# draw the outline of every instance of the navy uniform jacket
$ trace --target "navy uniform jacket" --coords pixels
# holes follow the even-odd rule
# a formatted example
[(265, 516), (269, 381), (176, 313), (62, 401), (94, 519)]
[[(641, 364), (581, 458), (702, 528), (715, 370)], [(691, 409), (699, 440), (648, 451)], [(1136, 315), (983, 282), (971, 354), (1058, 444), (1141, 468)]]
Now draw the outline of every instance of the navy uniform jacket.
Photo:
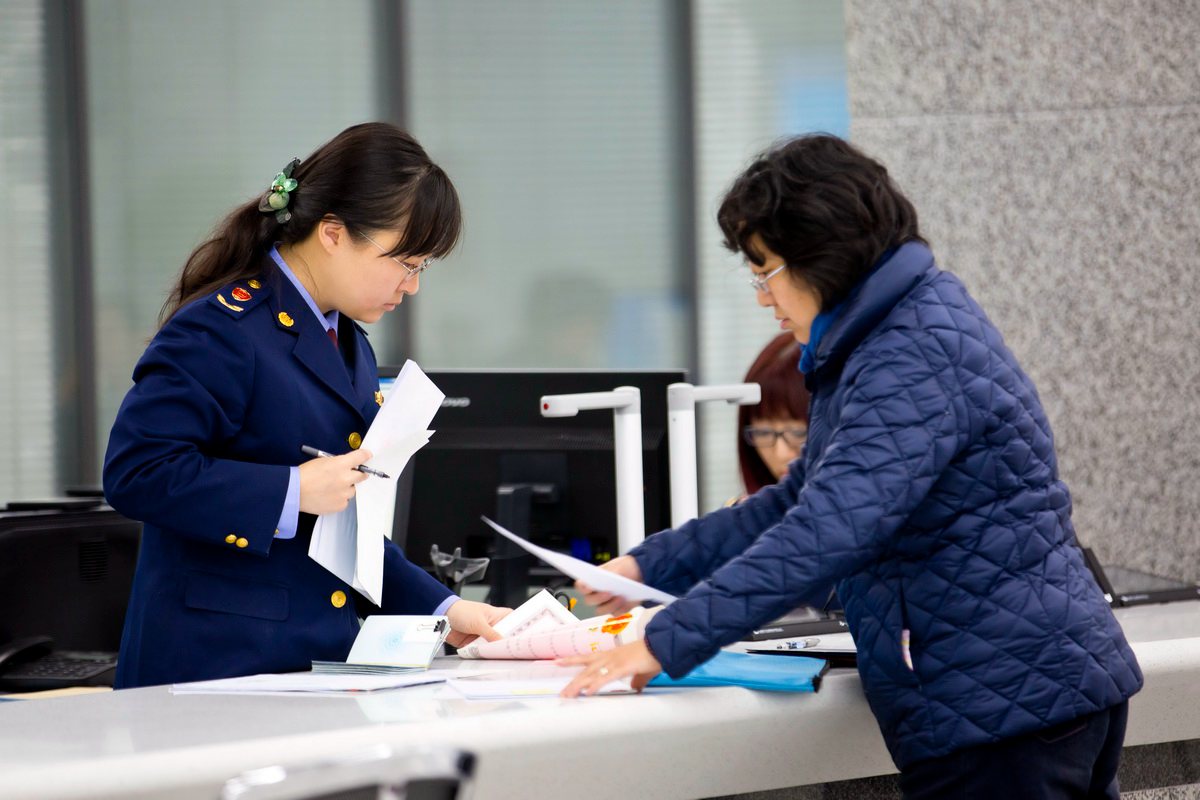
[[(234, 283), (181, 309), (156, 335), (134, 370), (134, 385), (123, 402), (110, 437), (104, 468), (104, 488), (109, 503), (124, 515), (146, 523), (122, 640), (116, 682), (117, 688), (307, 669), (313, 659), (344, 660), (359, 629), (358, 617), (380, 610), (307, 556), (315, 516), (302, 513), (295, 539), (275, 539), (291, 467), (309, 458), (299, 450), (304, 443), (335, 454), (357, 447), (381, 404), (375, 358), (362, 329), (342, 314), (339, 332), (342, 357), (295, 287), (269, 261), (259, 279)], [(429, 614), (451, 593), (405, 558), (398, 545), (386, 542), (382, 613)]]

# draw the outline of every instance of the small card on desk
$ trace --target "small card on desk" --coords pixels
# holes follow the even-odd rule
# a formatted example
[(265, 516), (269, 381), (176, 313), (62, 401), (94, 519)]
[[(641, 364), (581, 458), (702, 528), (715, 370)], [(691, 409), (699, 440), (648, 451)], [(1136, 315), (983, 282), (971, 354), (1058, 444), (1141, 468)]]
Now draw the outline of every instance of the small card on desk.
[(372, 615), (365, 620), (345, 662), (313, 661), (313, 672), (329, 672), (380, 673), (427, 669), (438, 654), (450, 630), (447, 618), (443, 616)]

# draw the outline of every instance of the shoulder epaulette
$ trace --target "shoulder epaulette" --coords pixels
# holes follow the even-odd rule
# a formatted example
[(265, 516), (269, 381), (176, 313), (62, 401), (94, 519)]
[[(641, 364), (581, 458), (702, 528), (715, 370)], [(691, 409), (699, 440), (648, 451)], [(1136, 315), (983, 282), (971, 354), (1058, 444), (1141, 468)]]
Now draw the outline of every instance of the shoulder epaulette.
[(269, 295), (270, 291), (262, 282), (256, 279), (249, 279), (236, 281), (223, 287), (212, 295), (209, 300), (231, 316), (238, 317), (251, 309)]

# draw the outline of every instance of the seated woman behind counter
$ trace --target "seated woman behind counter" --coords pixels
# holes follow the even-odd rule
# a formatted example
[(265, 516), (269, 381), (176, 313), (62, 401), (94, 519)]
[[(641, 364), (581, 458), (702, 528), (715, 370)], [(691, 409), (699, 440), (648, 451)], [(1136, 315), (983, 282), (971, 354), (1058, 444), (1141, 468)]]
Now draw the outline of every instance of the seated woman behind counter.
[(754, 494), (766, 486), (774, 484), (786, 476), (789, 464), (800, 456), (807, 436), (809, 407), (809, 395), (798, 367), (802, 347), (790, 333), (783, 333), (773, 339), (765, 346), (747, 372), (743, 381), (758, 383), (761, 388), (761, 400), (757, 405), (738, 407), (738, 462), (746, 496)]

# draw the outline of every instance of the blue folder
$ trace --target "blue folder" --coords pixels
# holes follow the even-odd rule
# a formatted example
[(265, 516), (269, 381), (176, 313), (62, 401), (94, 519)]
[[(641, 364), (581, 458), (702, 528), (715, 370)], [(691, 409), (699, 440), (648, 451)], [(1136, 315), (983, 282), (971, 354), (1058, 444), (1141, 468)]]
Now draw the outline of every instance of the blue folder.
[(755, 655), (721, 650), (717, 655), (678, 680), (671, 678), (665, 673), (661, 673), (649, 682), (650, 687), (738, 686), (765, 691), (794, 692), (814, 692), (819, 688), (820, 678), (828, 667), (826, 660), (810, 658), (781, 658), (770, 655)]

